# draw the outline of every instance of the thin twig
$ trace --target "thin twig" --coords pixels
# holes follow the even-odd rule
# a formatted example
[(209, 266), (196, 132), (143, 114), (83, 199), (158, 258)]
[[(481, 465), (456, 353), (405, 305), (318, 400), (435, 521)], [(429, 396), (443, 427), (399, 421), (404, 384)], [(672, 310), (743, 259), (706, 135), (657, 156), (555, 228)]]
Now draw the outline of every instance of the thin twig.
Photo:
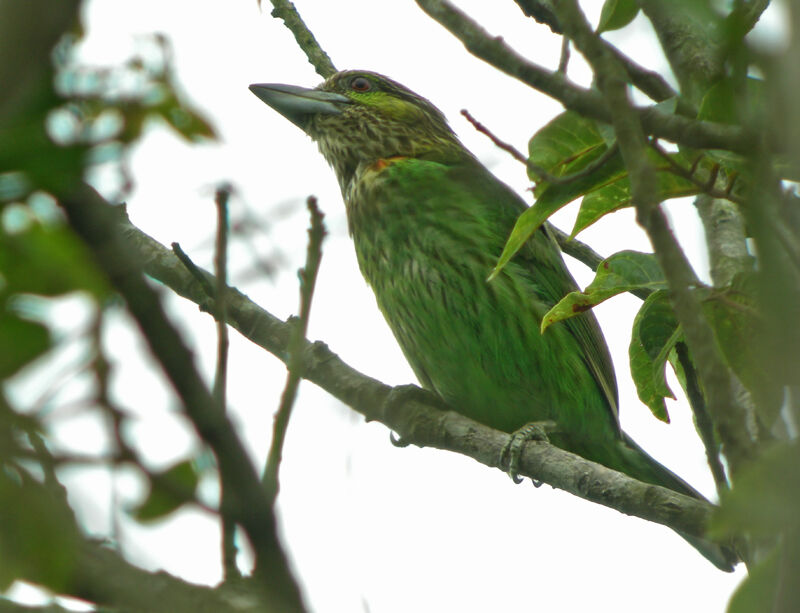
[[(648, 70), (635, 62), (629, 57), (612, 45), (606, 44), (623, 65), (630, 79), (632, 84), (655, 101), (659, 102), (679, 95), (658, 72)], [(540, 0), (516, 0), (526, 15), (532, 17), (538, 22), (549, 26), (552, 32), (559, 34), (564, 34), (554, 10), (552, 2), (544, 2)], [(562, 62), (564, 58), (564, 50), (569, 37), (565, 36), (562, 42)], [(687, 109), (692, 117), (696, 114), (696, 110)], [(564, 72), (560, 62), (558, 72)]]
[(270, 0), (274, 8), (271, 13), (273, 17), (282, 19), (286, 27), (292, 32), (298, 45), (304, 52), (317, 73), (326, 79), (337, 71), (327, 53), (322, 49), (311, 32), (306, 26), (296, 9), (293, 3), (286, 0)]
[(171, 243), (172, 251), (185, 267), (200, 284), (205, 292), (207, 297), (212, 299), (216, 296), (214, 286), (208, 281), (189, 257), (177, 242)]
[(92, 348), (91, 369), (94, 375), (96, 387), (94, 401), (103, 413), (113, 437), (115, 448), (113, 453), (109, 454), (108, 465), (110, 475), (109, 502), (111, 525), (110, 536), (118, 541), (121, 534), (120, 519), (118, 513), (119, 502), (117, 492), (117, 469), (124, 460), (134, 460), (146, 472), (133, 449), (129, 446), (122, 433), (123, 425), (123, 417), (122, 412), (111, 397), (110, 390), (110, 380), (113, 366), (105, 356), (102, 343), (103, 319), (103, 310), (98, 308), (91, 325), (90, 337), (92, 341)]
[(278, 475), (287, 428), (303, 371), (303, 348), (317, 276), (322, 255), (321, 246), (326, 233), (323, 222), (324, 214), (319, 210), (315, 196), (308, 196), (307, 205), (310, 215), (309, 239), (307, 249), (305, 267), (299, 271), (300, 285), (300, 308), (299, 317), (295, 320), (288, 347), (287, 378), (278, 409), (274, 418), (272, 441), (262, 479), (262, 485), (273, 507), (279, 490), (279, 479)]
[(685, 374), (686, 382), (686, 392), (695, 417), (698, 432), (705, 449), (707, 459), (715, 484), (717, 493), (720, 498), (729, 488), (724, 468), (719, 455), (719, 448), (714, 430), (713, 422), (708, 412), (706, 403), (697, 376), (697, 372), (691, 359), (688, 348), (684, 342), (678, 342), (675, 346), (678, 359)]
[(731, 191), (727, 185), (725, 190), (720, 190), (714, 187), (719, 169), (717, 166), (716, 171), (711, 173), (708, 179), (703, 181), (696, 177), (695, 170), (702, 156), (699, 156), (693, 163), (690, 169), (685, 168), (675, 161), (671, 155), (659, 145), (656, 139), (649, 139), (648, 143), (651, 148), (668, 163), (670, 167), (668, 171), (689, 181), (701, 189), (702, 192), (707, 194), (712, 197), (719, 199), (726, 199), (740, 205), (745, 205), (745, 201), (729, 192)]
[(570, 236), (549, 222), (545, 222), (548, 230), (554, 237), (562, 251), (581, 262), (595, 272), (604, 258), (588, 245)]
[(476, 130), (486, 135), (498, 147), (508, 152), (518, 161), (525, 164), (529, 171), (537, 175), (544, 182), (559, 185), (568, 184), (588, 176), (608, 162), (618, 151), (616, 142), (604, 151), (601, 155), (579, 171), (568, 175), (558, 176), (553, 175), (543, 168), (533, 163), (512, 145), (501, 140), (484, 125), (474, 118), (466, 109), (462, 109), (461, 114), (474, 126)]
[(231, 186), (226, 184), (218, 187), (215, 194), (215, 202), (217, 213), (217, 228), (216, 232), (214, 266), (216, 278), (215, 299), (218, 342), (216, 370), (213, 392), (222, 413), (226, 411), (226, 392), (229, 339), (226, 321), (227, 317), (226, 291), (227, 283), (227, 248), (229, 228), (228, 202), (231, 192)]
[(501, 140), (493, 134), (490, 130), (471, 115), (467, 109), (462, 109), (461, 113), (473, 126), (477, 131), (485, 135), (499, 148), (509, 153), (518, 161), (528, 166), (528, 158), (512, 145)]
[[(227, 321), (227, 258), (229, 226), (229, 218), (228, 203), (232, 188), (229, 184), (221, 184), (215, 191), (215, 203), (217, 214), (217, 223), (215, 243), (214, 265), (216, 278), (215, 297), (215, 316), (217, 332), (217, 357), (214, 384), (212, 392), (219, 410), (223, 414), (227, 413), (226, 398), (229, 340)], [(235, 540), (236, 534), (236, 522), (228, 514), (222, 514), (222, 558), (225, 581), (240, 579), (241, 574), (236, 561), (238, 552)], [(223, 509), (229, 503), (223, 500), (231, 495), (220, 478), (220, 485)]]
[(562, 36), (562, 43), (560, 57), (557, 72), (562, 74), (566, 76), (570, 57), (570, 40), (566, 36)]

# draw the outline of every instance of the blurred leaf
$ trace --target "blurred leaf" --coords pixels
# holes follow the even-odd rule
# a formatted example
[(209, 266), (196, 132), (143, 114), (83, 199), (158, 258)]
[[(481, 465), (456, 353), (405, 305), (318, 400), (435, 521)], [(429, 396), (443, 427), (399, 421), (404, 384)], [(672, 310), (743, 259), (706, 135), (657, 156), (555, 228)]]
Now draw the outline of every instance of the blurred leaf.
[(69, 228), (63, 225), (44, 225), (34, 222), (22, 231), (10, 234), (0, 235), (0, 272), (6, 283), (5, 291), (9, 293), (27, 293), (54, 296), (78, 290), (88, 291), (97, 298), (105, 297), (109, 291), (105, 279), (97, 270), (86, 249)]
[(732, 613), (759, 613), (763, 611), (796, 611), (800, 605), (800, 585), (796, 580), (800, 573), (800, 469), (800, 446), (796, 440), (791, 442), (775, 443), (737, 477), (733, 488), (722, 497), (720, 506), (713, 514), (709, 534), (718, 538), (747, 535), (764, 556), (764, 547), (774, 542), (775, 548), (750, 570), (750, 575), (732, 597), (728, 611)]
[(43, 486), (24, 473), (13, 473), (13, 477), (4, 470), (0, 470), (0, 591), (6, 590), (16, 579), (23, 578), (45, 586), (57, 592), (71, 579), (78, 541), (78, 536), (72, 515), (64, 500), (56, 497)]
[[(768, 108), (764, 81), (748, 76), (743, 86), (735, 83), (733, 79), (726, 77), (711, 85), (703, 97), (698, 113), (698, 119), (736, 125), (751, 124), (751, 129), (766, 122)], [(742, 173), (749, 170), (749, 165), (745, 158), (729, 151), (719, 150), (707, 150), (706, 154), (730, 172)], [(788, 164), (784, 170), (789, 170), (792, 164)]]
[(764, 423), (770, 426), (778, 416), (782, 402), (781, 388), (771, 367), (770, 350), (760, 341), (766, 337), (766, 324), (759, 313), (757, 273), (738, 273), (729, 287), (713, 291), (703, 303), (703, 310), (713, 329), (724, 359), (742, 383), (752, 394)]
[(676, 398), (666, 383), (666, 363), (675, 345), (681, 338), (680, 330), (669, 302), (667, 290), (659, 290), (649, 295), (634, 319), (631, 341), (629, 348), (631, 372), (639, 397), (651, 410), (655, 417), (668, 423), (669, 419), (664, 398)]
[(698, 119), (740, 125), (743, 121), (763, 119), (767, 109), (766, 96), (764, 81), (751, 77), (747, 77), (743, 87), (734, 82), (732, 78), (723, 78), (712, 85), (707, 91), (702, 100), (698, 113)]
[(0, 380), (7, 378), (48, 350), (51, 345), (49, 330), (42, 324), (23, 319), (15, 314), (9, 312), (5, 312), (0, 315), (0, 357)]
[(146, 499), (131, 511), (132, 516), (138, 520), (143, 522), (161, 519), (177, 510), (181, 506), (194, 500), (195, 492), (200, 478), (191, 460), (186, 460), (175, 465), (163, 472), (151, 475), (151, 489)]
[(765, 610), (769, 611), (774, 610), (766, 603), (771, 603), (774, 598), (776, 588), (778, 584), (778, 551), (773, 551), (769, 556), (749, 569), (748, 575), (737, 588), (732, 596), (727, 609), (727, 613), (759, 613)]
[(711, 524), (710, 535), (721, 537), (745, 533), (763, 537), (773, 536), (786, 531), (795, 531), (800, 529), (800, 462), (800, 445), (795, 441), (791, 443), (778, 443), (768, 450), (752, 465), (738, 476), (734, 488), (724, 496)]
[(203, 117), (200, 113), (185, 103), (181, 104), (175, 96), (157, 108), (158, 114), (166, 120), (168, 124), (187, 140), (191, 142), (197, 142), (207, 139), (216, 139), (217, 137), (213, 128), (208, 120)]
[(622, 28), (629, 24), (638, 14), (639, 7), (635, 0), (606, 0), (602, 8), (597, 30), (597, 34)]
[(582, 291), (571, 292), (563, 298), (544, 315), (541, 326), (542, 332), (553, 323), (569, 318), (621, 293), (633, 290), (649, 290), (666, 289), (666, 284), (663, 274), (653, 254), (642, 253), (634, 251), (623, 251), (611, 255), (599, 264), (594, 280)]

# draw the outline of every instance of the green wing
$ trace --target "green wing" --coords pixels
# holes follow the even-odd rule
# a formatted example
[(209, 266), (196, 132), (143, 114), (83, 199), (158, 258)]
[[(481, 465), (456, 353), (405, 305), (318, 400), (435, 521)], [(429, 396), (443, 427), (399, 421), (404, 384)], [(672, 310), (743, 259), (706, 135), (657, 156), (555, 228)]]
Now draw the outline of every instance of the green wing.
[[(549, 306), (553, 306), (569, 292), (578, 290), (578, 286), (566, 266), (557, 242), (544, 227), (533, 235), (515, 257), (516, 261), (535, 273), (534, 278), (541, 297)], [(578, 342), (583, 354), (583, 358), (607, 400), (614, 422), (619, 430), (617, 384), (609, 351), (596, 318), (590, 310), (554, 325), (565, 325)], [(465, 161), (453, 167), (453, 173), (470, 173), (469, 183), (479, 190), (486, 190), (486, 194), (475, 194), (492, 209), (486, 213), (495, 217), (496, 221), (507, 227), (505, 238), (509, 236), (517, 218), (528, 207), (514, 191), (495, 177), (477, 161), (473, 159)]]

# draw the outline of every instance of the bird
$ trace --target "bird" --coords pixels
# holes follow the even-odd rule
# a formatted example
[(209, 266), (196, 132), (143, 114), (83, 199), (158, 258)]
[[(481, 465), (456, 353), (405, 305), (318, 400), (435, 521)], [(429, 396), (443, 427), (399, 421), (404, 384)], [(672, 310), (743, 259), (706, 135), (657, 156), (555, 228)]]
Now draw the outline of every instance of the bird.
[[(540, 332), (542, 317), (561, 297), (578, 288), (550, 231), (543, 225), (496, 276), (488, 279), (518, 218), (528, 206), (517, 193), (498, 179), (460, 142), (441, 111), (425, 98), (389, 78), (373, 71), (347, 70), (333, 74), (316, 88), (264, 83), (250, 85), (251, 92), (310, 136), (337, 176), (360, 271), (372, 289), (380, 309), (421, 385), (439, 396), (451, 409), (493, 428), (510, 433), (523, 432), (527, 424), (556, 423), (546, 434), (552, 444), (639, 480), (705, 500), (701, 494), (645, 452), (619, 427), (617, 383), (607, 345), (594, 314), (588, 310)], [(684, 533), (679, 533), (721, 570), (731, 571), (736, 557), (729, 549)]]

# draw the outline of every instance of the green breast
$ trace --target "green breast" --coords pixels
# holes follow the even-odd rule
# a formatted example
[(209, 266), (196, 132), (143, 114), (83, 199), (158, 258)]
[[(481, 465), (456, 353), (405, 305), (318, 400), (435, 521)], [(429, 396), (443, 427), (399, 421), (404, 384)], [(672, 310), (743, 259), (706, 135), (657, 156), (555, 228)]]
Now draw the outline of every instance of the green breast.
[[(544, 336), (539, 333), (541, 317), (557, 299), (550, 295), (552, 286), (568, 286), (572, 283), (555, 248), (544, 235), (534, 238), (541, 261), (513, 262), (491, 284), (486, 280), (524, 204), (505, 186), (477, 164), (454, 166), (416, 159), (406, 159), (363, 173), (347, 199), (348, 219), (362, 273), (373, 288), (379, 306), (422, 385), (439, 393), (454, 409), (495, 428), (510, 432), (530, 421), (553, 418), (576, 437), (614, 436), (608, 404), (587, 366), (578, 342), (566, 326), (552, 326)], [(563, 269), (567, 279), (541, 279)], [(585, 422), (586, 410), (597, 417)]]

